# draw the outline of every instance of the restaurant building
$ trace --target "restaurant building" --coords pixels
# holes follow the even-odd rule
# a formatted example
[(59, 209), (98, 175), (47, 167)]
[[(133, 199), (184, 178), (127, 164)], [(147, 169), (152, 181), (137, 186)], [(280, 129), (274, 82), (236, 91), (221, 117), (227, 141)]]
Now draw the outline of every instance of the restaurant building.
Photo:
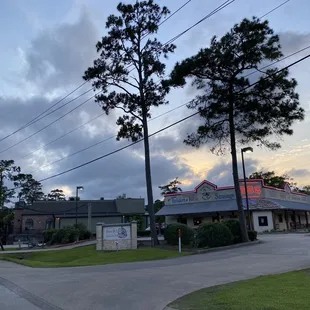
[[(248, 194), (248, 200), (250, 212), (250, 218), (252, 225), (256, 231), (261, 232), (269, 230), (280, 230), (305, 229), (309, 227), (310, 207), (310, 195), (294, 192), (290, 188), (289, 184), (285, 184), (284, 190), (264, 185), (264, 181), (260, 179), (251, 179), (246, 181)], [(165, 203), (164, 207), (156, 213), (157, 216), (165, 216), (167, 224), (178, 222), (183, 223), (193, 228), (197, 228), (201, 223), (210, 222), (216, 222), (231, 219), (237, 219), (238, 215), (235, 191), (234, 186), (222, 187), (218, 187), (214, 184), (205, 180), (193, 189), (195, 190), (165, 195), (164, 199)], [(246, 209), (245, 188), (243, 180), (240, 180), (240, 185), (245, 213), (247, 217)]]

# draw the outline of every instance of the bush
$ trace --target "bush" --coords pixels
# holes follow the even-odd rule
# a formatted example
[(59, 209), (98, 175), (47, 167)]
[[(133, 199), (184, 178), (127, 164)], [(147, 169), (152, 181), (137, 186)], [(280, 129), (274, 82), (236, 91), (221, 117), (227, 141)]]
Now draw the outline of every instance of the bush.
[(248, 237), (250, 241), (258, 240), (257, 239), (257, 231), (253, 230), (248, 230)]
[(79, 236), (78, 234), (79, 240), (91, 239), (90, 238), (92, 234), (88, 231), (86, 225), (85, 225), (82, 223), (77, 223), (79, 224), (72, 226), (79, 231)]
[(233, 243), (233, 236), (231, 232), (227, 226), (221, 223), (207, 223), (199, 226), (197, 231), (196, 238), (196, 243), (198, 247), (211, 247), (209, 248), (216, 247), (225, 246), (229, 245)]
[(242, 239), (241, 230), (240, 222), (237, 220), (230, 219), (221, 223), (228, 227), (230, 231), (232, 234), (233, 238), (233, 242), (234, 244), (241, 243)]
[(75, 242), (79, 236), (80, 233), (78, 229), (76, 229), (73, 227), (64, 227), (64, 228), (57, 230), (56, 231), (53, 235), (52, 238), (52, 244), (64, 244), (68, 243)]
[(57, 229), (48, 229), (43, 231), (43, 235), (44, 243), (48, 243), (52, 241), (53, 234), (57, 232)]
[(147, 237), (151, 236), (151, 231), (141, 231), (141, 230), (137, 232), (137, 236), (142, 237)]
[(171, 245), (177, 245), (178, 243), (178, 230), (181, 229), (182, 235), (182, 236), (181, 240), (183, 245), (188, 245), (192, 243), (194, 239), (194, 234), (193, 230), (186, 225), (178, 223), (174, 223), (167, 226), (164, 232), (164, 237), (167, 243)]

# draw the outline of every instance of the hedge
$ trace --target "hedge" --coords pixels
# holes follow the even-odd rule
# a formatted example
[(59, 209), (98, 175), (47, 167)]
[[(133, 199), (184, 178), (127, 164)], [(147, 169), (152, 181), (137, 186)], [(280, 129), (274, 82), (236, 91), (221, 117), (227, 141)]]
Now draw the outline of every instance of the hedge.
[(233, 243), (233, 236), (231, 232), (227, 226), (221, 223), (207, 223), (200, 225), (197, 230), (196, 239), (196, 243), (198, 247), (211, 247), (209, 248), (216, 247), (225, 246), (229, 245)]
[(43, 230), (43, 235), (44, 243), (48, 243), (51, 242), (53, 235), (53, 234), (57, 232), (57, 229), (48, 229), (44, 231)]
[(172, 223), (174, 224), (169, 224), (164, 231), (164, 237), (166, 241), (169, 245), (177, 245), (178, 243), (178, 230), (181, 229), (182, 236), (181, 241), (183, 245), (188, 245), (192, 243), (194, 239), (194, 231), (186, 225), (178, 223)]
[(234, 244), (241, 243), (242, 241), (241, 227), (240, 224), (239, 220), (230, 219), (221, 223), (228, 227), (230, 231), (232, 234), (233, 238), (233, 242)]
[(257, 231), (253, 230), (248, 230), (248, 237), (250, 241), (258, 240), (257, 239)]

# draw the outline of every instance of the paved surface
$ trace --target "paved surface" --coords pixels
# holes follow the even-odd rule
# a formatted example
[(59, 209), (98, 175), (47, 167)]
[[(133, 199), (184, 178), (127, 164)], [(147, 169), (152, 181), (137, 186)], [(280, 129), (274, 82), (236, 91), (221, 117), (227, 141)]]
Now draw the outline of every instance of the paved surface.
[[(51, 269), (36, 269), (19, 266), (6, 262), (0, 262), (0, 284), (9, 290), (1, 291), (0, 300), (10, 303), (7, 308), (11, 310), (20, 309), (14, 303), (10, 290), (14, 291), (20, 298), (15, 302), (25, 302), (23, 309), (43, 309), (52, 310), (58, 309), (71, 310), (100, 310), (104, 309), (113, 310), (145, 310), (162, 310), (168, 303), (185, 294), (201, 288), (254, 277), (265, 274), (277, 273), (310, 267), (310, 236), (301, 234), (265, 235), (260, 237), (264, 242), (256, 245), (223, 251), (191, 256), (168, 260), (100, 266)], [(0, 303), (0, 309), (6, 309)], [(32, 308), (28, 304), (33, 303)]]
[[(92, 240), (88, 241), (82, 242), (76, 244), (72, 244), (70, 245), (53, 248), (46, 248), (26, 249), (29, 247), (26, 245), (22, 245), (22, 250), (23, 253), (28, 253), (42, 251), (51, 251), (71, 249), (85, 246), (89, 245), (93, 245), (96, 244), (96, 240)], [(19, 247), (15, 245), (8, 245), (10, 246), (5, 245), (4, 248), (9, 250), (3, 251), (0, 250), (0, 255), (3, 254), (11, 254), (20, 253), (22, 251), (21, 250), (14, 250)], [(151, 237), (141, 237), (137, 239), (139, 243), (140, 240), (141, 242), (146, 241), (151, 241)], [(158, 240), (164, 240), (164, 236), (160, 236), (159, 235)], [(16, 248), (12, 250), (9, 249), (12, 248)]]

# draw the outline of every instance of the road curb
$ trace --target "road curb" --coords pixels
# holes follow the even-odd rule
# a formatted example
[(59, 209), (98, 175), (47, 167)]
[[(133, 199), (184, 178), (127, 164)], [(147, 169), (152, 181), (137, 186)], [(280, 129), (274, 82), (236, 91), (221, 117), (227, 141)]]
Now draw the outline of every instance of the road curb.
[(191, 254), (193, 255), (198, 254), (202, 254), (212, 252), (222, 251), (225, 250), (232, 249), (249, 246), (256, 245), (262, 243), (262, 240), (254, 240), (256, 241), (245, 242), (247, 243), (242, 243), (226, 246), (213, 248), (203, 249), (197, 250), (192, 252)]

